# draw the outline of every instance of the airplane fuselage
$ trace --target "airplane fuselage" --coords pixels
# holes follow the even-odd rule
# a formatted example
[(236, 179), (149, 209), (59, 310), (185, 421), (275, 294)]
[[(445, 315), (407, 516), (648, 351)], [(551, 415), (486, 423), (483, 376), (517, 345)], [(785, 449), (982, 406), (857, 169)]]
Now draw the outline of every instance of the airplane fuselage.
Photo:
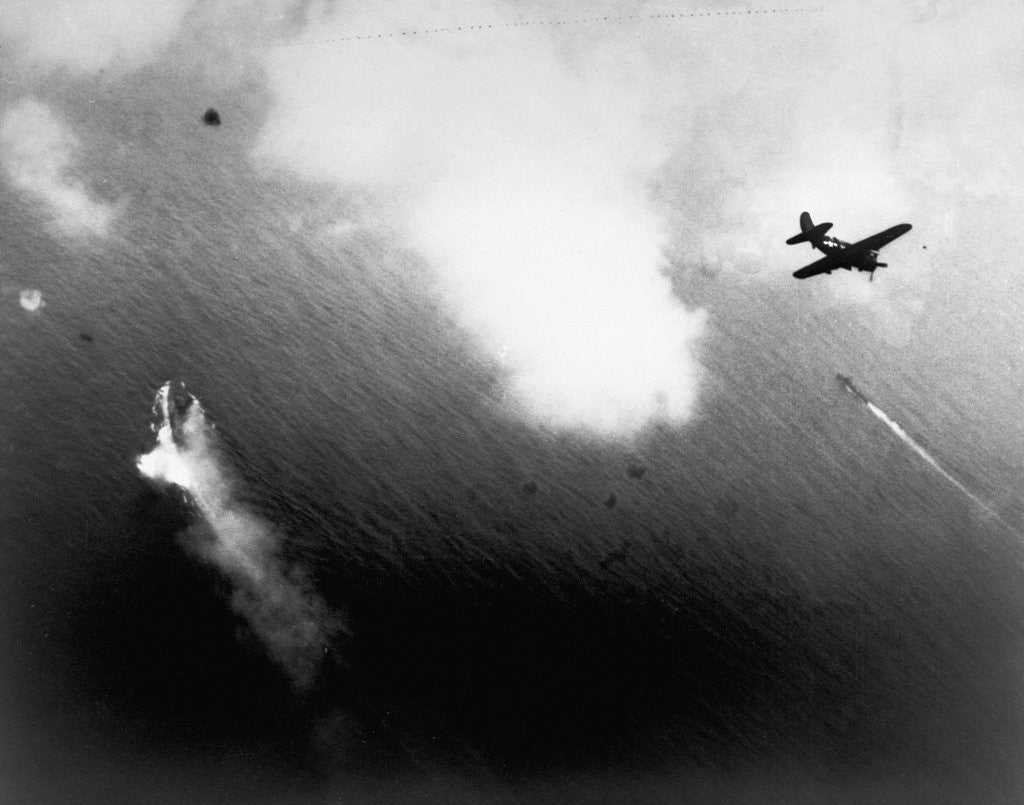
[(847, 248), (850, 244), (830, 236), (823, 236), (821, 240), (821, 245), (819, 246), (815, 244), (819, 250), (828, 253), (832, 253)]
[[(877, 262), (878, 251), (868, 250), (854, 255), (852, 259), (839, 264), (835, 267), (850, 270), (854, 267), (862, 271), (872, 271), (879, 266)], [(827, 255), (837, 254), (849, 248), (851, 244), (834, 237), (825, 235), (811, 245)]]

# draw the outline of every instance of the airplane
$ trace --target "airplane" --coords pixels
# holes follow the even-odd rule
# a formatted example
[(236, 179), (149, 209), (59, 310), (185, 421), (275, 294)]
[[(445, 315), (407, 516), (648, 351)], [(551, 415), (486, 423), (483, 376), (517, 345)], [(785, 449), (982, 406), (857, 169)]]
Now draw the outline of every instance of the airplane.
[(809, 213), (805, 211), (800, 216), (801, 232), (785, 241), (790, 245), (809, 241), (811, 246), (825, 253), (825, 257), (794, 272), (793, 276), (799, 279), (803, 279), (824, 273), (829, 274), (834, 270), (840, 268), (851, 270), (855, 267), (859, 270), (869, 272), (872, 281), (876, 269), (888, 265), (877, 261), (878, 250), (912, 229), (911, 224), (903, 223), (852, 244), (847, 243), (825, 234), (832, 226), (830, 222), (814, 225)]

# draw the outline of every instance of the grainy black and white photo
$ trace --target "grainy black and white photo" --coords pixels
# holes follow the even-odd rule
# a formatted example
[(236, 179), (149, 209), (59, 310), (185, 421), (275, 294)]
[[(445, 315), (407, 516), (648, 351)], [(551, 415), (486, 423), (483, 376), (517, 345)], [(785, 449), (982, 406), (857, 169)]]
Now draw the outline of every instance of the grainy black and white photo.
[(0, 0), (0, 801), (15, 803), (1011, 803), (1024, 801), (1024, 123), (1024, 9), (1009, 0), (665, 2), (660, 0)]

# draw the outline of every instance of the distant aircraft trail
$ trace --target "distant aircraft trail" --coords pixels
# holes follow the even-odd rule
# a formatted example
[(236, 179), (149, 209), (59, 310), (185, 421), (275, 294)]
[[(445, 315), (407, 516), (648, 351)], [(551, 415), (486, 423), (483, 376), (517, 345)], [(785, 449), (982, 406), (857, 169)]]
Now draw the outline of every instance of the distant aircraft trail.
[(309, 42), (306, 44), (365, 41), (444, 34), (471, 33), (477, 31), (523, 28), (550, 27), (592, 24), (616, 24), (632, 21), (669, 21), (695, 18), (728, 17), (732, 16), (758, 18), (771, 15), (809, 13), (822, 13), (824, 6), (811, 7), (785, 8), (742, 9), (714, 11), (699, 11), (655, 14), (611, 15), (557, 19), (539, 19), (493, 24), (467, 25), (451, 25), (432, 28), (358, 34), (349, 36)]

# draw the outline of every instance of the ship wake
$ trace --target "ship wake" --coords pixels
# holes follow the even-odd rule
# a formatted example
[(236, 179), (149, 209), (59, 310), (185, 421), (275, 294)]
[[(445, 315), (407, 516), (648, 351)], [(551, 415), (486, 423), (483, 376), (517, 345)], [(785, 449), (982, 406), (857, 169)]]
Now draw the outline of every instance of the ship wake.
[(897, 436), (901, 441), (921, 458), (924, 462), (944, 479), (967, 497), (987, 515), (997, 521), (1015, 534), (1020, 533), (1005, 520), (988, 504), (942, 466), (931, 454), (900, 425), (892, 419), (881, 409), (857, 391), (853, 391), (862, 400), (869, 411)]

